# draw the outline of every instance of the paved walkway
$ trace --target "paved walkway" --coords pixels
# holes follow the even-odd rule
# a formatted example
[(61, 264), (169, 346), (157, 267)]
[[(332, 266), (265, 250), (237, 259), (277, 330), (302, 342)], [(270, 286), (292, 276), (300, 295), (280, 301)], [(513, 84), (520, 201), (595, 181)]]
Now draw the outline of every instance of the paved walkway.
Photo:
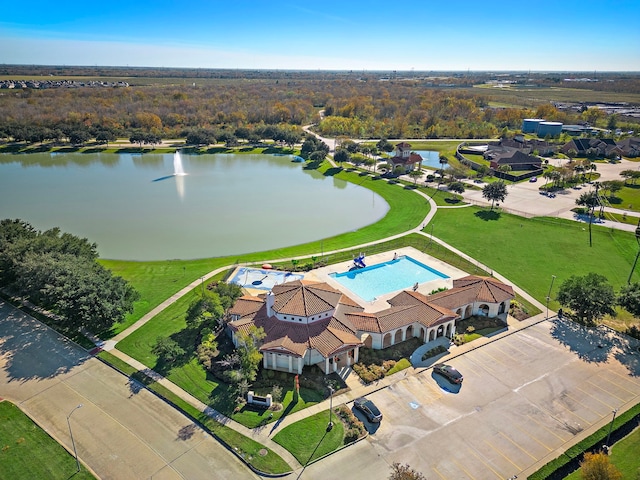
[[(389, 386), (407, 376), (423, 370), (425, 368), (410, 368), (369, 385), (364, 385), (353, 372), (346, 379), (350, 391), (289, 415), (263, 427), (248, 429), (204, 404), (168, 380), (117, 349), (116, 344), (152, 319), (162, 311), (204, 281), (229, 268), (225, 266), (217, 269), (196, 280), (163, 302), (128, 328), (110, 340), (101, 343), (101, 347), (135, 368), (144, 372), (185, 401), (225, 425), (261, 443), (276, 452), (295, 469), (302, 467), (290, 453), (271, 440), (272, 435), (286, 426), (314, 414), (328, 409), (330, 401), (335, 405), (351, 402), (358, 397)], [(419, 225), (402, 233), (357, 246), (326, 252), (330, 254), (357, 249), (363, 249), (371, 245), (416, 233), (426, 236), (453, 252), (492, 274), (495, 278), (512, 285), (515, 291), (521, 296), (544, 312), (546, 307), (515, 284), (497, 272), (441, 240), (423, 231), (436, 213), (438, 208), (452, 208), (452, 207), (438, 207), (433, 199), (422, 191), (414, 190), (430, 203), (430, 211)], [(545, 319), (545, 314), (540, 314), (521, 323), (510, 317), (508, 327), (502, 332), (490, 338), (483, 338), (459, 347), (451, 346), (448, 353), (438, 359), (444, 361), (488, 343)], [(522, 191), (528, 203), (534, 200), (532, 210), (540, 211), (539, 193), (527, 183), (526, 188), (518, 189), (516, 185), (511, 187), (509, 194)], [(610, 176), (618, 175), (617, 170), (629, 169), (629, 165), (624, 165), (614, 169), (603, 169), (601, 178), (606, 179)], [(556, 216), (561, 216), (575, 206), (575, 199), (570, 200), (570, 209), (566, 199)], [(489, 205), (482, 197), (478, 200), (476, 191), (467, 191), (465, 196), (477, 202)], [(605, 226), (635, 230), (635, 226), (625, 226), (608, 222)], [(262, 263), (270, 263), (286, 260), (281, 259), (266, 259)], [(335, 148), (335, 142), (317, 136)], [(460, 205), (453, 208), (463, 208), (470, 205)], [(313, 255), (308, 255), (297, 259), (308, 258)]]

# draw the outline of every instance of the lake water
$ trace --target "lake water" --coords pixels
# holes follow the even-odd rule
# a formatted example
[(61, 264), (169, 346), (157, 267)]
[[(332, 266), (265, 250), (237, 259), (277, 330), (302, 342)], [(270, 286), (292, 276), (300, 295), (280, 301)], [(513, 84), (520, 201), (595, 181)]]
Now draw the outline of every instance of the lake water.
[(418, 150), (415, 152), (419, 154), (423, 157), (422, 165), (439, 169), (442, 167), (439, 161), (440, 153), (437, 151), (428, 151)]
[(125, 154), (42, 153), (16, 155), (0, 153), (0, 218), (19, 218), (42, 230), (58, 226), (64, 231), (96, 241), (101, 258), (138, 260), (193, 259), (247, 253), (306, 243), (357, 229), (376, 222), (387, 213), (389, 206), (380, 196), (365, 188), (303, 168), (304, 164), (294, 162), (293, 157), (268, 155), (181, 155), (181, 165), (187, 175), (175, 176), (174, 154)]

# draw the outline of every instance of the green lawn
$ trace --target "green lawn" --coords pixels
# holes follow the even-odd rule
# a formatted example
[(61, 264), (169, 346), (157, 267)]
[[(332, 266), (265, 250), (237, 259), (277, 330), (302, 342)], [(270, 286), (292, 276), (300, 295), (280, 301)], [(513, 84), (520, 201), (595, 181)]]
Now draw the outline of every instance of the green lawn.
[(76, 480), (96, 478), (81, 464), (81, 471), (77, 473), (77, 464), (74, 456), (67, 451), (13, 404), (3, 400), (0, 404), (0, 478), (17, 480), (24, 479), (65, 479), (72, 478)]
[(306, 418), (286, 427), (274, 436), (273, 440), (292, 453), (297, 460), (303, 465), (334, 451), (344, 445), (344, 427), (341, 420), (333, 413), (332, 418), (334, 426), (330, 432), (327, 432), (327, 427), (329, 420), (329, 410), (325, 410), (314, 415)]
[[(640, 211), (640, 185), (634, 185), (628, 184), (619, 191), (615, 193), (615, 196), (608, 197), (611, 207), (618, 208), (625, 210)], [(624, 180), (621, 176), (619, 180)]]
[[(545, 217), (528, 219), (508, 214), (475, 207), (438, 211), (434, 219), (434, 235), (494, 269), (543, 303), (551, 285), (552, 275), (556, 276), (550, 306), (555, 309), (560, 306), (553, 300), (560, 284), (571, 275), (583, 275), (590, 272), (597, 272), (607, 277), (616, 289), (625, 284), (638, 248), (633, 233), (593, 226), (593, 246), (589, 248), (589, 234), (587, 226), (566, 220)], [(640, 281), (640, 273), (637, 269), (634, 275), (635, 281)]]
[(207, 416), (163, 386), (156, 383), (150, 378), (135, 369), (108, 352), (104, 351), (99, 353), (99, 357), (116, 367), (121, 371), (144, 384), (150, 389), (194, 419), (198, 421), (202, 426), (235, 451), (254, 467), (262, 472), (270, 474), (279, 474), (289, 472), (291, 468), (279, 455), (252, 439), (247, 437)]
[[(610, 456), (610, 463), (616, 466), (621, 473), (623, 479), (635, 479), (640, 478), (640, 468), (638, 465), (638, 452), (640, 452), (640, 429), (636, 429), (629, 435), (622, 440), (613, 445)], [(582, 480), (581, 471), (580, 469), (565, 477), (568, 480)]]

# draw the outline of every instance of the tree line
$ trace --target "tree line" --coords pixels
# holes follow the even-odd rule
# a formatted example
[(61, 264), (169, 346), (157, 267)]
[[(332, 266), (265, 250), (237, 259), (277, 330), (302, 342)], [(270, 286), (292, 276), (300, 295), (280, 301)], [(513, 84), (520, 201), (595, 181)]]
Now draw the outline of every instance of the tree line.
[(95, 333), (99, 333), (124, 320), (126, 314), (133, 312), (133, 304), (139, 297), (138, 292), (126, 281), (98, 263), (97, 245), (84, 238), (61, 232), (59, 227), (40, 232), (28, 223), (18, 219), (5, 219), (0, 222), (0, 288), (11, 296), (20, 297), (59, 316), (61, 326), (68, 331), (86, 330)]
[(141, 79), (147, 83), (122, 88), (30, 89), (3, 90), (0, 100), (3, 115), (0, 119), (0, 138), (31, 143), (65, 141), (79, 146), (92, 139), (104, 144), (119, 138), (129, 138), (134, 144), (155, 143), (164, 138), (189, 138), (192, 144), (210, 144), (213, 140), (232, 143), (246, 129), (257, 138), (268, 128), (292, 131), (304, 124), (316, 123), (318, 133), (330, 137), (344, 136), (355, 138), (493, 138), (505, 129), (519, 130), (523, 118), (535, 117), (568, 123), (590, 120), (592, 124), (603, 119), (600, 109), (590, 108), (580, 113), (561, 111), (548, 102), (533, 108), (495, 108), (490, 106), (491, 96), (454, 88), (438, 88), (424, 78), (393, 78), (382, 81), (381, 77), (328, 74), (255, 74), (236, 72), (218, 73), (219, 77), (197, 84), (186, 78), (157, 81), (153, 78)]

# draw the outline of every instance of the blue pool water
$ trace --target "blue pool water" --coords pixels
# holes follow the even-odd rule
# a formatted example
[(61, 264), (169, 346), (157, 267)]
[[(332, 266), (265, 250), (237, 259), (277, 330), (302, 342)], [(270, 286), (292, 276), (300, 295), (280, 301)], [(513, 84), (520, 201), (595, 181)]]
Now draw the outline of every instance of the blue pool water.
[(412, 288), (417, 283), (423, 283), (435, 280), (449, 278), (448, 276), (407, 256), (403, 256), (394, 260), (343, 273), (334, 273), (330, 275), (343, 286), (351, 291), (366, 301), (372, 301), (382, 295), (400, 290)]
[(246, 288), (251, 288), (265, 290), (271, 290), (274, 285), (280, 284), (297, 280), (302, 280), (305, 276), (301, 274), (294, 274), (290, 272), (244, 267), (240, 267), (236, 273), (230, 281), (230, 283), (234, 283)]

